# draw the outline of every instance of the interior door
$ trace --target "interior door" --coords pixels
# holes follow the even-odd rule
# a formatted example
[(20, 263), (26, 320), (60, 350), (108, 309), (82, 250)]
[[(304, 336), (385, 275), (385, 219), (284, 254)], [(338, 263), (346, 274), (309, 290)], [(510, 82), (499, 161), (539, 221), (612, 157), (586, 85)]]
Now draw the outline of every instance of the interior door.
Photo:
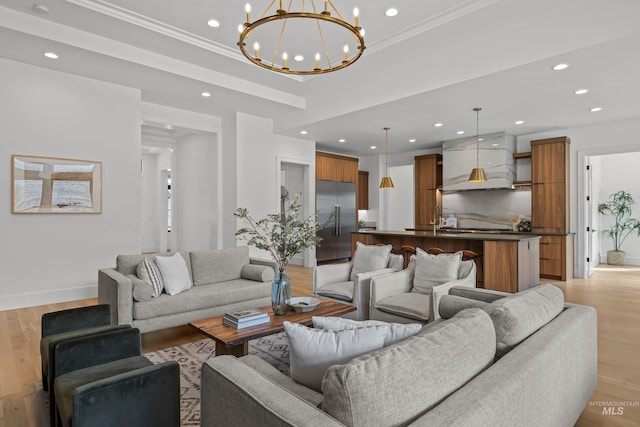
[(587, 259), (585, 263), (585, 277), (590, 277), (594, 266), (597, 265), (597, 253), (594, 253), (594, 235), (595, 231), (593, 221), (593, 201), (592, 164), (587, 163), (585, 174), (586, 192), (586, 223)]

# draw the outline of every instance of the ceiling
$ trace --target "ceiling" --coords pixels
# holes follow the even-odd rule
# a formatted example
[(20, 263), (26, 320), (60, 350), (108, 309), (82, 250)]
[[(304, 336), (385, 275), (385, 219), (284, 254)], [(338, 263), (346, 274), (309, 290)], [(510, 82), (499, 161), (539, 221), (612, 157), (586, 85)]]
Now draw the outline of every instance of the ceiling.
[[(259, 68), (244, 58), (237, 47), (238, 25), (245, 19), (244, 2), (213, 0), (166, 1), (114, 0), (3, 0), (0, 11), (0, 57), (141, 89), (142, 101), (223, 117), (237, 111), (273, 119), (275, 133), (315, 141), (320, 149), (362, 156), (383, 152), (385, 126), (389, 126), (389, 154), (438, 147), (445, 140), (459, 138), (458, 130), (474, 137), (476, 130), (475, 106), (481, 107), (480, 133), (505, 131), (516, 136), (640, 117), (640, 25), (640, 2), (633, 0), (399, 0), (331, 0), (347, 19), (358, 5), (367, 48), (360, 60), (345, 69), (324, 75), (307, 77), (284, 75)], [(250, 0), (256, 18), (271, 0)], [(392, 6), (400, 10), (396, 17), (386, 17), (384, 11)], [(551, 67), (561, 62), (571, 65), (564, 71), (553, 71)], [(47, 14), (36, 13), (34, 4), (46, 6)], [(60, 56), (54, 61), (43, 56), (50, 50)], [(208, 27), (207, 20), (218, 19), (220, 28)], [(574, 95), (575, 89), (588, 88), (588, 94)], [(295, 38), (306, 45), (306, 35)], [(591, 107), (602, 107), (602, 111), (590, 112)]]

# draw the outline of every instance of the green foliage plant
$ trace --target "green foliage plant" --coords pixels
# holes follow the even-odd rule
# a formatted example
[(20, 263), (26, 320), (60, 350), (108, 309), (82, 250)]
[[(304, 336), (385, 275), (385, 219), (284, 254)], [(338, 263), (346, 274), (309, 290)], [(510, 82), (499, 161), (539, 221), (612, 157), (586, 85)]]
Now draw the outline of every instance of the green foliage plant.
[(631, 218), (633, 207), (636, 203), (630, 193), (623, 190), (610, 194), (608, 202), (598, 204), (598, 212), (603, 215), (612, 217), (614, 221), (613, 226), (609, 229), (604, 231), (607, 236), (612, 239), (614, 247), (614, 251), (620, 252), (623, 243), (630, 234), (635, 234), (640, 238), (640, 220)]

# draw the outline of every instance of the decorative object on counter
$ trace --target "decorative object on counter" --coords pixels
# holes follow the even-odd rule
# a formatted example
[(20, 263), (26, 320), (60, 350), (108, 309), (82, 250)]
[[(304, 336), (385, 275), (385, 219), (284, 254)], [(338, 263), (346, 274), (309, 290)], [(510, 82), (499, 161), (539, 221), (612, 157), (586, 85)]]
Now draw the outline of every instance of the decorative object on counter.
[(610, 201), (598, 204), (598, 212), (603, 215), (612, 217), (614, 221), (613, 226), (609, 229), (604, 231), (605, 235), (613, 240), (614, 249), (607, 251), (607, 263), (613, 265), (624, 265), (625, 252), (621, 248), (622, 244), (628, 236), (634, 233), (640, 238), (640, 219), (630, 218), (633, 208), (636, 203), (630, 193), (623, 190), (612, 193), (609, 197)]
[(386, 146), (385, 153), (385, 176), (383, 176), (380, 185), (380, 189), (390, 189), (394, 188), (393, 182), (388, 172), (388, 131), (390, 130), (389, 126), (384, 128), (385, 132), (385, 148)]
[(457, 218), (450, 214), (448, 218), (440, 218), (440, 227), (443, 228), (457, 228)]
[(248, 244), (269, 252), (275, 262), (278, 271), (272, 283), (272, 307), (275, 315), (285, 315), (289, 309), (289, 300), (291, 296), (291, 287), (289, 278), (285, 273), (286, 266), (293, 256), (305, 249), (318, 245), (322, 239), (316, 234), (334, 218), (331, 214), (327, 222), (321, 224), (317, 220), (317, 211), (305, 219), (300, 219), (299, 215), (301, 207), (298, 201), (299, 193), (293, 198), (286, 210), (285, 206), (290, 197), (286, 189), (282, 189), (281, 196), (281, 212), (276, 214), (270, 214), (265, 218), (258, 220), (253, 219), (246, 208), (238, 208), (234, 215), (248, 222), (249, 226), (241, 228), (236, 232), (236, 236), (246, 239)]
[[(324, 1), (324, 9), (319, 12), (311, 1), (311, 10), (305, 8), (305, 1), (300, 2), (298, 11), (292, 9), (293, 1), (289, 2), (286, 10), (281, 0), (278, 7), (273, 0), (256, 21), (251, 22), (250, 16), (251, 6), (247, 3), (245, 7), (246, 21), (238, 27), (240, 33), (238, 45), (243, 55), (253, 63), (268, 70), (286, 74), (309, 75), (322, 74), (342, 69), (350, 65), (360, 58), (365, 48), (364, 39), (364, 31), (359, 25), (359, 12), (357, 7), (353, 10), (354, 24), (347, 23), (330, 0)], [(287, 51), (299, 50), (299, 41), (312, 33), (316, 36), (303, 39), (308, 41), (305, 47), (309, 58), (305, 61), (303, 55), (296, 55), (295, 59), (298, 64), (309, 64), (303, 69), (293, 69), (289, 67)], [(260, 59), (260, 42), (273, 53), (272, 58)], [(311, 53), (316, 51), (314, 66), (311, 67)], [(350, 56), (349, 44), (355, 43), (354, 53)], [(282, 64), (275, 64), (279, 54), (282, 58)], [(253, 49), (253, 54), (247, 51), (248, 42)]]
[(531, 232), (531, 222), (530, 220), (522, 219), (517, 225), (517, 231), (524, 232)]
[(512, 225), (512, 230), (515, 231), (519, 231), (519, 225), (521, 221), (522, 221), (520, 217), (514, 217), (510, 219), (510, 221)]
[(484, 169), (479, 166), (479, 113), (482, 109), (480, 107), (476, 107), (472, 110), (476, 112), (476, 122), (477, 127), (476, 138), (476, 167), (472, 171), (468, 180), (470, 182), (486, 182), (487, 178)]
[(294, 297), (290, 299), (290, 306), (297, 312), (309, 312), (314, 310), (320, 303), (320, 299), (312, 297)]

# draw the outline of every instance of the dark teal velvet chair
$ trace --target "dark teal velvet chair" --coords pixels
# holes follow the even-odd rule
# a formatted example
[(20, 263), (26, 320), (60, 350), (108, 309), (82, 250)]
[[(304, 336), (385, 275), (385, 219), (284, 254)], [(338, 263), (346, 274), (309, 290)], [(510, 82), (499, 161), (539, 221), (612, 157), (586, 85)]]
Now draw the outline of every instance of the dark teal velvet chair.
[(180, 425), (180, 376), (178, 363), (174, 361), (166, 362), (155, 365), (141, 354), (141, 344), (140, 333), (137, 327), (101, 333), (63, 341), (55, 347), (55, 368), (57, 375), (54, 381), (53, 390), (56, 408), (56, 425), (67, 427), (135, 426), (176, 427)]
[[(101, 333), (112, 330), (130, 328), (130, 325), (111, 325), (110, 306), (106, 304), (98, 305), (63, 310), (44, 314), (41, 319), (41, 337), (40, 346), (42, 370), (42, 379), (43, 389), (49, 392), (49, 399), (53, 404), (55, 398), (52, 391), (53, 382), (56, 376), (54, 368), (55, 364), (53, 360), (55, 346), (65, 340)], [(50, 422), (53, 427), (55, 420), (55, 405), (50, 403)]]

